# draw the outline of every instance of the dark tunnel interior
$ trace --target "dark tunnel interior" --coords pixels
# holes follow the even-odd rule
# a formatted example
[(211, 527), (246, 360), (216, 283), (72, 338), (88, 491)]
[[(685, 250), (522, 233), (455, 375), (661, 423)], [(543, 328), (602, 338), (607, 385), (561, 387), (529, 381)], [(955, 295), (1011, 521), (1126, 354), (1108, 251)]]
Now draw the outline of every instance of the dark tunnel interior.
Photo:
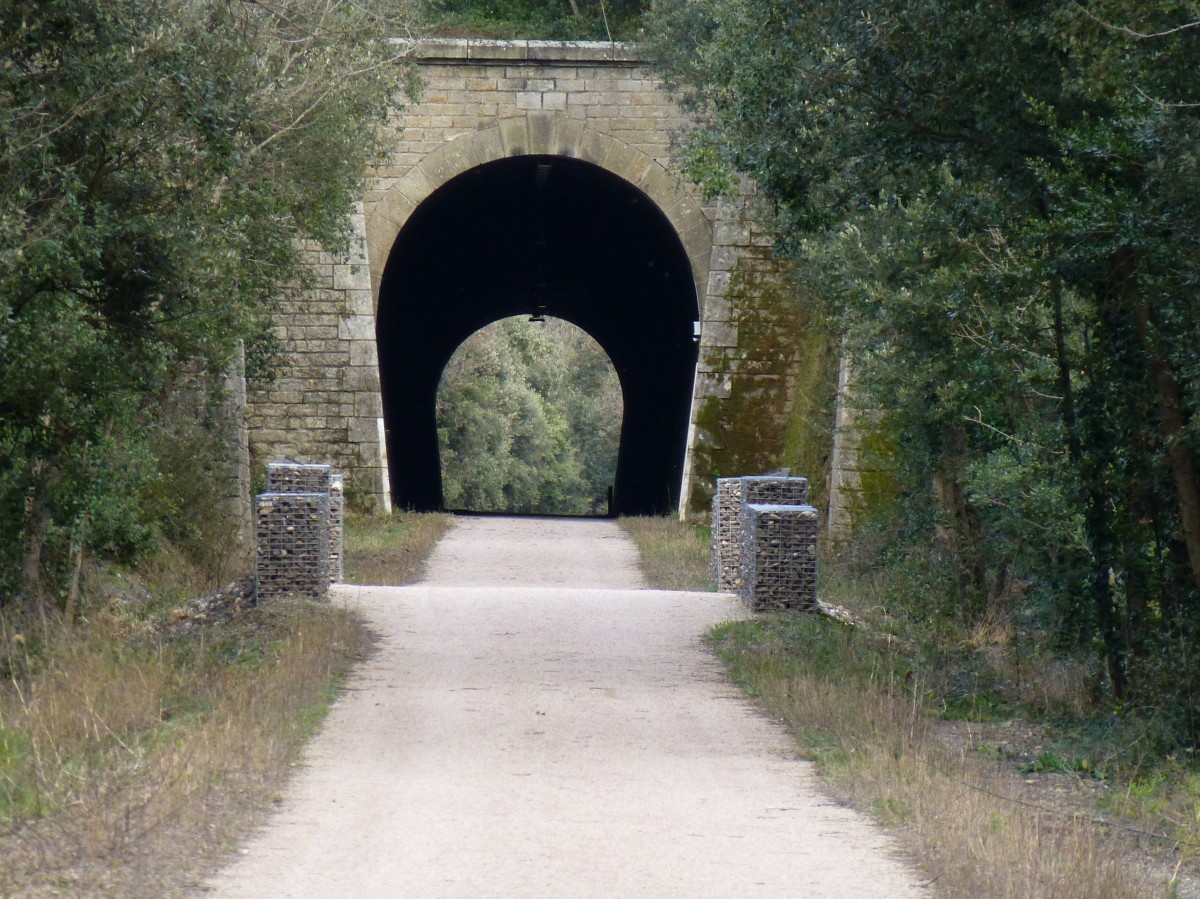
[(611, 511), (615, 514), (663, 514), (678, 506), (697, 349), (692, 326), (699, 317), (696, 292), (687, 255), (671, 223), (652, 201), (631, 184), (593, 164), (562, 156), (520, 156), (483, 164), (445, 183), (412, 214), (394, 244), (383, 276), (377, 318), (377, 338), (393, 502), (400, 508), (428, 511), (442, 508), (441, 472), (436, 429), (436, 395), (442, 371), (457, 347), (476, 330), (504, 317), (539, 313), (568, 320), (589, 333), (609, 355), (623, 385), (624, 413)]

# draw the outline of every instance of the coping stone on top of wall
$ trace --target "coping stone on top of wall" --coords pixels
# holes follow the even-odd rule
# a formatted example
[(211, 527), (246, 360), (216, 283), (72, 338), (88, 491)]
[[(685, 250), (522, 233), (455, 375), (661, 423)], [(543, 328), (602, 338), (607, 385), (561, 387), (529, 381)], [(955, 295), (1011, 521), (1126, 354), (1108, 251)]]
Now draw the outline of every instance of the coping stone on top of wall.
[(542, 62), (584, 61), (596, 64), (636, 65), (646, 63), (649, 59), (633, 44), (623, 42), (585, 41), (512, 40), (445, 38), (427, 38), (418, 40), (397, 39), (396, 43), (409, 49), (412, 55), (427, 63), (442, 59), (456, 62), (467, 61), (491, 62), (495, 61)]

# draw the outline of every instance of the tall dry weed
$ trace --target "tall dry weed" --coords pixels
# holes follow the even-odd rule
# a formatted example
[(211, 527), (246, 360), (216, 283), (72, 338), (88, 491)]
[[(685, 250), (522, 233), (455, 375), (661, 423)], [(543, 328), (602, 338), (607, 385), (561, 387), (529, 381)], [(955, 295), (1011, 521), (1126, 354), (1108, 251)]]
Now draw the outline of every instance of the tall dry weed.
[(423, 576), (425, 561), (437, 542), (453, 520), (449, 515), (433, 513), (396, 512), (389, 515), (350, 515), (346, 523), (345, 550), (345, 578), (347, 583), (367, 585), (404, 585), (414, 583)]
[(987, 899), (1126, 899), (1166, 893), (1165, 885), (1150, 885), (1126, 867), (1119, 849), (1090, 821), (1072, 819), (1020, 800), (1016, 773), (987, 765), (964, 752), (955, 752), (932, 736), (920, 673), (904, 671), (899, 659), (889, 656), (886, 639), (866, 652), (842, 626), (811, 619), (803, 622), (738, 622), (720, 628), (713, 638), (734, 675), (763, 705), (769, 714), (788, 723), (809, 755), (819, 762), (824, 777), (843, 798), (895, 827), (938, 895)]
[(152, 636), (122, 628), (119, 622), (98, 623), (95, 630), (65, 629), (44, 637), (43, 662), (0, 689), (0, 858), (0, 895), (119, 895), (133, 897), (178, 894), (253, 820), (252, 813), (283, 780), (300, 745), (319, 721), (340, 675), (366, 640), (358, 620), (343, 609), (283, 603), (253, 611), (241, 622), (184, 635)]
[(662, 517), (622, 517), (618, 522), (638, 548), (641, 570), (648, 585), (655, 589), (691, 591), (708, 591), (713, 589), (708, 560), (711, 542), (709, 529), (682, 522), (676, 518)]

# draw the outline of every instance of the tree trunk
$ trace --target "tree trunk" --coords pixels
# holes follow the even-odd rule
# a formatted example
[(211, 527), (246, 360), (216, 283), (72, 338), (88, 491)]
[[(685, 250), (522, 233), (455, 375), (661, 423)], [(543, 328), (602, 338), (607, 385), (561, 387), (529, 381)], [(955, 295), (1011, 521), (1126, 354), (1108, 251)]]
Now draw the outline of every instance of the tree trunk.
[(81, 578), (89, 516), (86, 511), (81, 518), (78, 529), (78, 533), (71, 544), (71, 560), (72, 572), (64, 609), (64, 616), (68, 624), (73, 623), (78, 607), (80, 595)]
[(1181, 388), (1168, 362), (1157, 349), (1152, 332), (1152, 318), (1150, 309), (1142, 303), (1134, 308), (1139, 339), (1147, 354), (1149, 371), (1155, 387), (1162, 432), (1167, 450), (1168, 463), (1177, 495), (1178, 510), (1194, 585), (1200, 591), (1200, 487), (1198, 483), (1195, 459), (1191, 449), (1183, 439), (1185, 421)]
[(970, 504), (960, 473), (965, 444), (965, 436), (959, 427), (949, 427), (943, 435), (945, 448), (939, 461), (939, 469), (933, 474), (933, 490), (935, 498), (948, 514), (949, 524), (939, 528), (937, 538), (950, 558), (957, 558), (962, 567), (959, 583), (960, 598), (972, 604), (972, 613), (980, 611), (988, 594), (985, 556), (983, 550), (978, 518)]
[(21, 566), (22, 583), (27, 590), (35, 594), (41, 589), (41, 565), (46, 531), (49, 521), (49, 515), (41, 505), (31, 502), (27, 515)]
[[(1068, 455), (1078, 471), (1083, 488), (1085, 505), (1084, 528), (1086, 542), (1091, 561), (1088, 567), (1087, 594), (1091, 601), (1104, 648), (1105, 661), (1114, 697), (1119, 700), (1126, 695), (1125, 648), (1119, 630), (1112, 587), (1112, 569), (1115, 553), (1115, 543), (1107, 493), (1104, 483), (1101, 461), (1096, 456), (1097, 449), (1084, 453), (1083, 428), (1079, 419), (1074, 393), (1071, 364), (1067, 355), (1060, 283), (1056, 282), (1053, 288), (1055, 349), (1063, 407), (1062, 414), (1065, 429)], [(1103, 425), (1092, 420), (1090, 431), (1102, 431)], [(1099, 434), (1089, 433), (1089, 437), (1099, 438)], [(1093, 445), (1098, 447), (1100, 442), (1098, 438)]]

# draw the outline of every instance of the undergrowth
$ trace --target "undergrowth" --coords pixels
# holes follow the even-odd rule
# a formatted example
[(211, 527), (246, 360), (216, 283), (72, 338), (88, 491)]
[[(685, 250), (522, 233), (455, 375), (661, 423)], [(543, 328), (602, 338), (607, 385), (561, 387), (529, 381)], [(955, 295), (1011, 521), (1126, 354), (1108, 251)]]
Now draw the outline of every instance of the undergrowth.
[(587, 2), (574, 4), (579, 13), (574, 12), (571, 4), (544, 4), (522, 0), (426, 0), (418, 5), (422, 28), (433, 36), (503, 39), (580, 40), (635, 40), (641, 25), (641, 6), (636, 3), (603, 3), (592, 8)]
[[(1108, 767), (1099, 763), (1100, 753), (1069, 749), (1073, 738), (1067, 719), (1052, 720), (1003, 691), (1003, 671), (990, 672), (992, 686), (971, 697), (961, 685), (984, 683), (983, 663), (946, 665), (949, 653), (929, 653), (900, 622), (882, 616), (860, 628), (849, 628), (819, 616), (760, 617), (721, 625), (709, 636), (735, 681), (794, 732), (804, 755), (817, 763), (823, 777), (843, 798), (900, 831), (941, 894), (1001, 898), (1032, 897), (1077, 898), (1171, 895), (1170, 876), (1129, 869), (1127, 845), (1112, 839), (1115, 826), (1097, 813), (1108, 811), (1122, 817), (1115, 827), (1137, 833), (1139, 847), (1155, 844), (1177, 862), (1187, 863), (1200, 842), (1198, 780), (1193, 773), (1174, 778), (1172, 787), (1160, 772), (1147, 780), (1146, 768), (1121, 768), (1116, 749), (1127, 733), (1114, 726), (1106, 734)], [(939, 720), (955, 720), (966, 732), (1025, 713), (1044, 736), (1044, 749), (1025, 766), (995, 762), (970, 742), (955, 744), (942, 740)], [(1048, 773), (1078, 778), (1111, 778), (1102, 808), (1072, 810), (1028, 799), (1028, 775)], [(1076, 730), (1084, 729), (1086, 719), (1072, 719)]]

